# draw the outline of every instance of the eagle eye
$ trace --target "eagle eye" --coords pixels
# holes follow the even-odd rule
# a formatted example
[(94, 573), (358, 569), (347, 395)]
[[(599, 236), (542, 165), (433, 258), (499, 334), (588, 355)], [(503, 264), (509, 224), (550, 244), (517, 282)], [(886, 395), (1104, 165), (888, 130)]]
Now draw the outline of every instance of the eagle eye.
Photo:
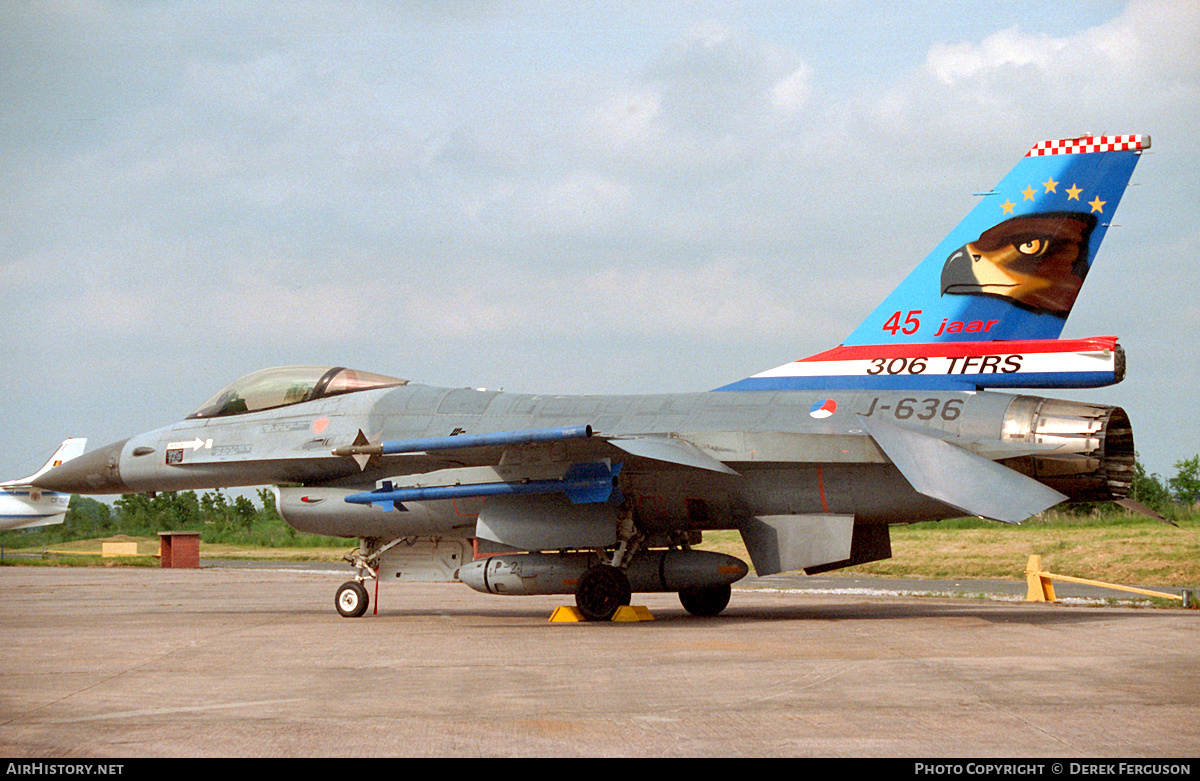
[(1016, 248), (1021, 254), (1029, 256), (1035, 256), (1041, 254), (1045, 249), (1048, 243), (1045, 239), (1039, 238), (1031, 238), (1016, 244)]

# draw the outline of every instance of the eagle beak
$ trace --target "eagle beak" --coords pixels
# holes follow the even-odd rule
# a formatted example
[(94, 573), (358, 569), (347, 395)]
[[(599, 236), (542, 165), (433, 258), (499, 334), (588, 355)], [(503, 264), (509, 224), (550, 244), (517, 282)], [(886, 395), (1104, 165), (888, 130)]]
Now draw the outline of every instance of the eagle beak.
[(971, 251), (971, 244), (961, 247), (949, 256), (943, 268), (941, 279), (941, 294), (967, 294), (980, 292), (980, 282), (974, 272), (973, 265), (980, 258)]

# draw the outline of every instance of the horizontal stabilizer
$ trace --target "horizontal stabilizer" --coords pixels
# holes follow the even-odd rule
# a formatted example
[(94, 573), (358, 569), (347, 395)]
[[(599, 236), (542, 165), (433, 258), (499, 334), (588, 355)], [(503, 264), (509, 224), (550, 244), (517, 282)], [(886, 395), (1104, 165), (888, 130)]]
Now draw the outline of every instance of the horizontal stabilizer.
[(734, 475), (739, 474), (720, 461), (710, 456), (691, 443), (679, 438), (653, 437), (640, 437), (625, 439), (608, 439), (609, 444), (633, 455), (654, 460)]
[(1067, 499), (1064, 495), (1010, 469), (942, 440), (917, 431), (859, 415), (859, 420), (871, 436), (917, 492), (969, 514), (1008, 523), (1018, 523)]
[(982, 439), (965, 439), (937, 428), (931, 428), (921, 431), (924, 435), (942, 440), (991, 461), (1032, 456), (1045, 456), (1053, 454), (1063, 448), (1063, 441), (1029, 442), (1014, 440)]

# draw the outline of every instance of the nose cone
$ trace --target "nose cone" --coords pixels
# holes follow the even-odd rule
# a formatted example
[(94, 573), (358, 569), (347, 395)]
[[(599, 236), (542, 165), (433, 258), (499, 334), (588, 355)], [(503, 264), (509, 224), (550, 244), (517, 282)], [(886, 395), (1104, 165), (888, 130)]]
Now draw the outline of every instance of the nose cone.
[(118, 442), (90, 452), (57, 466), (35, 480), (34, 485), (42, 489), (65, 493), (94, 494), (114, 494), (126, 492), (127, 488), (121, 479), (119, 465), (122, 450), (128, 439)]

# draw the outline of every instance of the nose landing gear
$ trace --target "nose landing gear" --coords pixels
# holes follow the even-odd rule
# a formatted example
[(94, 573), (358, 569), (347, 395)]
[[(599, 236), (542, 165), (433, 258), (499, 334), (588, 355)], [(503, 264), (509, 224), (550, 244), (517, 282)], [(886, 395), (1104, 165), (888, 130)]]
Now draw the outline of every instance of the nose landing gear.
[(360, 581), (350, 581), (340, 586), (336, 593), (335, 605), (340, 615), (344, 617), (361, 617), (367, 610), (369, 603), (369, 595)]

